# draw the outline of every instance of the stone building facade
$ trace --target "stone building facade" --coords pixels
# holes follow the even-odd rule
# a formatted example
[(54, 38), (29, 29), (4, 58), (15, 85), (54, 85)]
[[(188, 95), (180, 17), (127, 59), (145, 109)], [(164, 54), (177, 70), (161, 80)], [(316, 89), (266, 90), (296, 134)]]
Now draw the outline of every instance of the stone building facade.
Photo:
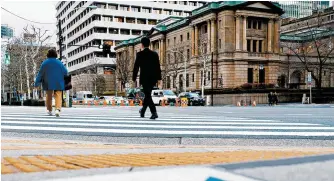
[[(232, 88), (240, 86), (246, 83), (277, 84), (278, 77), (280, 69), (280, 17), (283, 13), (282, 9), (275, 3), (269, 2), (254, 2), (229, 1), (225, 2), (213, 2), (192, 11), (192, 15), (188, 17), (180, 19), (171, 17), (162, 21), (147, 34), (151, 41), (151, 49), (157, 51), (160, 57), (163, 74), (163, 79), (159, 87), (183, 91), (186, 87), (187, 90), (200, 90), (202, 85), (206, 88), (211, 88), (211, 81), (213, 84), (213, 88)], [(123, 42), (115, 48), (117, 58), (126, 52), (131, 57), (129, 71), (131, 71), (134, 63), (135, 57), (137, 52), (141, 51), (140, 37)]]
[[(315, 12), (310, 16), (298, 19), (286, 19), (282, 20), (281, 29), (281, 36), (280, 40), (281, 52), (280, 56), (281, 62), (279, 78), (279, 83), (281, 87), (300, 88), (307, 88), (307, 77), (308, 71), (313, 71), (315, 78), (319, 79), (319, 71), (323, 72), (322, 73), (321, 81), (322, 87), (334, 87), (334, 8), (329, 8), (319, 12)], [(314, 78), (312, 78), (312, 86), (315, 87), (317, 86)], [(320, 60), (325, 63), (320, 67)], [(309, 70), (305, 69), (307, 65)], [(306, 60), (304, 62), (299, 59)], [(320, 51), (317, 51), (317, 46)]]

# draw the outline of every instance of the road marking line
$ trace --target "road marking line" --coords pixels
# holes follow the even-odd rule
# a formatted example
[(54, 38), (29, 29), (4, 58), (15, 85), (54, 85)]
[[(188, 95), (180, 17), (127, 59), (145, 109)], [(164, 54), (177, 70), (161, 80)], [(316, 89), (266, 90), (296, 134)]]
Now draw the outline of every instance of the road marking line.
[(287, 114), (285, 115), (298, 116), (312, 116), (312, 114)]
[[(77, 119), (97, 118), (101, 119), (102, 118), (108, 119), (129, 120), (141, 120), (144, 118), (140, 118), (139, 116), (133, 116), (123, 115), (125, 116), (117, 115), (103, 116), (99, 115), (93, 116), (80, 116), (70, 115), (66, 116), (62, 114), (62, 118)], [(164, 118), (158, 119), (161, 120), (178, 120), (182, 119), (191, 120), (203, 120), (218, 121), (226, 119), (245, 120), (245, 118), (218, 117), (173, 117), (167, 116), (166, 117), (160, 116)], [(14, 115), (2, 114), (1, 118), (6, 117), (20, 117), (25, 116), (23, 117), (40, 118), (52, 118), (52, 117), (45, 115)]]
[(92, 122), (96, 123), (100, 122), (115, 123), (129, 123), (140, 124), (144, 123), (157, 124), (182, 124), (203, 125), (291, 125), (289, 126), (298, 125), (302, 126), (300, 125), (311, 126), (319, 125), (321, 124), (305, 123), (289, 123), (272, 121), (264, 122), (263, 120), (258, 122), (260, 122), (261, 123), (256, 122), (259, 120), (248, 120), (244, 123), (241, 123), (245, 121), (235, 120), (223, 120), (220, 122), (201, 122), (181, 121), (160, 121), (156, 120), (152, 121), (123, 121), (103, 120), (92, 120), (84, 119), (86, 120), (66, 119), (58, 118), (44, 119), (24, 118), (15, 118), (6, 117), (2, 118), (3, 121), (12, 120), (27, 120), (48, 121), (69, 122)]
[(69, 123), (65, 122), (61, 123), (57, 122), (47, 122), (43, 121), (41, 122), (19, 121), (2, 121), (2, 124), (6, 123), (9, 124), (18, 124), (39, 125), (52, 125), (73, 126), (79, 126), (100, 127), (116, 127), (141, 128), (175, 128), (196, 129), (202, 128), (211, 129), (261, 129), (278, 130), (278, 129), (293, 130), (334, 130), (334, 127), (281, 127), (255, 126), (210, 126), (212, 125), (203, 126), (185, 125), (187, 126), (179, 125), (140, 125), (118, 124), (113, 124), (93, 123), (95, 124), (89, 123)]
[(3, 125), (2, 130), (23, 130), (46, 131), (53, 131), (57, 132), (66, 131), (71, 132), (94, 133), (98, 133), (131, 134), (154, 134), (177, 135), (231, 135), (254, 136), (334, 136), (334, 132), (267, 132), (261, 131), (257, 132), (251, 131), (190, 131), (184, 130), (180, 131), (170, 130), (141, 130), (119, 129), (105, 129), (89, 128), (91, 129), (83, 128), (72, 128), (56, 127), (58, 128), (52, 127), (45, 127), (23, 126), (9, 126)]

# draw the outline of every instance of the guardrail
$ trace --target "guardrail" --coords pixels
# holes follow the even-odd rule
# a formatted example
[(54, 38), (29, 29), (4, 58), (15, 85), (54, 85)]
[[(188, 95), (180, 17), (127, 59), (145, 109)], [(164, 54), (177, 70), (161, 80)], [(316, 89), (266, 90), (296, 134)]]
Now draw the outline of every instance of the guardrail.
[[(141, 106), (143, 105), (143, 101), (142, 100), (136, 101), (132, 100), (124, 101), (125, 100), (117, 101), (117, 102), (114, 100), (110, 101), (104, 100), (95, 100), (93, 101), (86, 101), (88, 102), (80, 101), (73, 101), (72, 104), (73, 106), (77, 105), (88, 106), (105, 106), (103, 107), (110, 106)], [(171, 102), (169, 104), (167, 100), (162, 100), (160, 106), (165, 107), (165, 106), (182, 107), (187, 107), (188, 105), (188, 100), (184, 98), (180, 99), (176, 99), (175, 103)]]

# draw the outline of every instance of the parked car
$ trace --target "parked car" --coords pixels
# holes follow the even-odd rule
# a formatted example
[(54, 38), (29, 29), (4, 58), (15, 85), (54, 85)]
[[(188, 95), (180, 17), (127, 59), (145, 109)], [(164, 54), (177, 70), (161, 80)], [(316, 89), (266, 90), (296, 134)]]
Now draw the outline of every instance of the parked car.
[(127, 98), (119, 97), (113, 97), (113, 101), (114, 99), (116, 104), (121, 104), (122, 101), (124, 101), (124, 104), (128, 104), (129, 102)]
[(91, 91), (80, 91), (76, 93), (77, 101), (81, 102), (79, 103), (83, 103), (87, 104), (89, 100), (90, 101), (94, 101), (94, 98)]
[(164, 100), (168, 101), (166, 103), (167, 105), (171, 103), (175, 103), (176, 101), (177, 96), (175, 94), (172, 90), (153, 90), (152, 93), (152, 97), (154, 104), (161, 105), (162, 105), (162, 101)]
[(106, 100), (107, 104), (111, 104), (114, 96), (101, 96), (100, 98), (99, 96), (99, 101), (101, 102), (105, 102), (103, 101)]
[(199, 94), (191, 92), (183, 92), (181, 93), (180, 93), (178, 97), (179, 97), (180, 101), (182, 97), (183, 98), (187, 98), (188, 102), (188, 105), (191, 106), (198, 105), (205, 106), (205, 99), (200, 96)]

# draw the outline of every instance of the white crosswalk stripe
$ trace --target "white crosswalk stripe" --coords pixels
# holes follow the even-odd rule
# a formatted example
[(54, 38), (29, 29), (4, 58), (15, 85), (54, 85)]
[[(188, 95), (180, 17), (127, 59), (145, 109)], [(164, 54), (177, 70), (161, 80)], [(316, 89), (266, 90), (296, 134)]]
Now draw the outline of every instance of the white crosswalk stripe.
[(11, 109), (2, 110), (1, 121), (1, 128), (3, 132), (17, 132), (38, 133), (43, 134), (47, 133), (54, 134), (68, 134), (100, 136), (161, 137), (217, 137), (221, 138), (242, 137), (277, 138), (289, 137), (302, 138), (308, 137), (313, 138), (330, 138), (334, 137), (334, 127), (319, 124), (295, 122), (286, 122), (275, 120), (262, 120), (221, 116), (198, 116), (183, 114), (160, 113), (160, 119), (154, 120), (150, 120), (147, 118), (139, 118), (138, 112), (136, 113), (130, 110), (115, 110), (101, 111), (101, 115), (96, 112), (77, 110), (72, 110), (65, 113), (58, 118), (52, 116), (48, 116), (42, 112), (32, 111), (26, 111), (21, 113)]

